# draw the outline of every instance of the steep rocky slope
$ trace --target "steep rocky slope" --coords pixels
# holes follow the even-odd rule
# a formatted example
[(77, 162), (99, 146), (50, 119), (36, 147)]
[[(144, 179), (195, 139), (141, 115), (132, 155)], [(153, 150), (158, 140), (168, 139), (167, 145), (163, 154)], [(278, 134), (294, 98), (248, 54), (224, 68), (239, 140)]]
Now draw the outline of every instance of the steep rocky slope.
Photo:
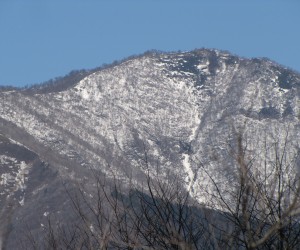
[[(211, 198), (208, 194), (215, 188), (208, 177), (213, 175), (225, 190), (231, 182), (236, 170), (234, 160), (228, 151), (236, 146), (237, 136), (242, 135), (248, 150), (255, 159), (258, 167), (267, 159), (268, 168), (272, 168), (273, 150), (266, 150), (266, 145), (277, 145), (281, 149), (286, 141), (289, 145), (288, 160), (293, 161), (299, 152), (300, 132), (300, 75), (275, 63), (265, 59), (247, 59), (238, 57), (222, 51), (202, 49), (183, 53), (150, 53), (123, 62), (118, 65), (97, 71), (87, 76), (77, 83), (59, 92), (18, 90), (0, 92), (0, 150), (1, 157), (0, 194), (2, 214), (6, 211), (12, 200), (15, 200), (11, 214), (10, 225), (17, 225), (16, 219), (24, 215), (29, 222), (34, 216), (36, 231), (40, 225), (37, 218), (43, 218), (49, 212), (59, 211), (63, 208), (60, 184), (62, 180), (71, 183), (88, 181), (92, 168), (108, 176), (113, 176), (126, 181), (133, 180), (137, 186), (142, 186), (145, 173), (158, 174), (163, 181), (171, 175), (178, 175), (182, 180), (182, 185), (199, 201), (207, 205)], [(36, 214), (26, 213), (37, 203)], [(262, 158), (261, 151), (268, 151)], [(49, 202), (53, 205), (49, 211)]]

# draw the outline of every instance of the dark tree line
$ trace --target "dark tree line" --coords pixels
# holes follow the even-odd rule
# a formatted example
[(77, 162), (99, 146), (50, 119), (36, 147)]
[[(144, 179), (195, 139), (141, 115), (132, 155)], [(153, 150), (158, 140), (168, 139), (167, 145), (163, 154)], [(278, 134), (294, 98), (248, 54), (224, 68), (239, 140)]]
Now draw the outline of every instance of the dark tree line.
[(116, 60), (109, 64), (103, 64), (102, 66), (90, 69), (73, 70), (66, 75), (61, 77), (57, 77), (44, 82), (30, 85), (26, 85), (25, 87), (21, 88), (6, 86), (0, 87), (0, 91), (16, 90), (20, 90), (28, 94), (43, 94), (63, 91), (76, 85), (80, 81), (86, 77), (98, 71), (110, 68), (118, 65), (126, 61), (137, 58), (154, 55), (160, 54), (163, 52), (156, 50), (150, 50), (140, 55), (133, 55), (120, 60)]

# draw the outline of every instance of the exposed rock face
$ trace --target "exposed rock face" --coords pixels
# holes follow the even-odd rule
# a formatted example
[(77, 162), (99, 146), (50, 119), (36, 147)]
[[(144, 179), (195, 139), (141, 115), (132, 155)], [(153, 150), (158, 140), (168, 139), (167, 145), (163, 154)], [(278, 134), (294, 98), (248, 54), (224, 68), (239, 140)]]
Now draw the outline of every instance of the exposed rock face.
[[(70, 183), (88, 180), (91, 174), (90, 169), (95, 169), (108, 176), (114, 175), (123, 180), (133, 179), (137, 185), (142, 185), (143, 177), (148, 170), (153, 174), (158, 172), (162, 179), (172, 175), (180, 175), (184, 187), (190, 190), (191, 195), (206, 204), (211, 200), (206, 191), (214, 188), (206, 174), (213, 175), (226, 189), (231, 182), (235, 171), (233, 160), (229, 153), (229, 146), (235, 147), (237, 135), (241, 134), (247, 144), (247, 149), (256, 158), (258, 166), (263, 159), (260, 154), (266, 147), (276, 142), (281, 146), (286, 140), (290, 145), (288, 154), (290, 159), (299, 151), (300, 133), (300, 75), (265, 59), (244, 59), (220, 51), (203, 49), (184, 53), (171, 53), (167, 54), (153, 53), (125, 61), (118, 65), (94, 72), (68, 88), (61, 87), (62, 91), (31, 91), (17, 90), (0, 92), (1, 103), (0, 108), (0, 196), (1, 222), (6, 217), (5, 224), (0, 235), (9, 241), (18, 230), (17, 226), (20, 218), (25, 218), (25, 222), (31, 221), (34, 230), (39, 230), (41, 221), (51, 212), (62, 213), (64, 206), (61, 182)], [(273, 153), (268, 151), (267, 157), (271, 167)]]

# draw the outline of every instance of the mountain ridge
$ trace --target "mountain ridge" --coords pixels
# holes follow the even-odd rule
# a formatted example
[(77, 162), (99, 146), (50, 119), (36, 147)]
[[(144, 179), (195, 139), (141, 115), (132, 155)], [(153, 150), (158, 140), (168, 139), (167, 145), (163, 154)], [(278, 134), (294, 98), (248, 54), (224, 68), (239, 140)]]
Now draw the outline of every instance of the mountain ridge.
[(89, 69), (75, 69), (63, 76), (58, 76), (50, 79), (44, 82), (38, 83), (28, 84), (24, 87), (18, 87), (11, 85), (1, 85), (0, 90), (4, 91), (19, 90), (26, 90), (33, 93), (41, 91), (45, 91), (47, 92), (50, 90), (43, 90), (46, 89), (57, 88), (60, 90), (53, 90), (53, 92), (62, 91), (64, 90), (64, 81), (68, 82), (67, 78), (74, 76), (78, 79), (71, 80), (72, 83), (65, 84), (70, 87), (77, 83), (79, 80), (81, 74), (85, 77), (97, 71), (103, 70), (107, 68), (111, 68), (129, 60), (146, 56), (165, 54), (190, 53), (198, 51), (216, 51), (220, 53), (230, 54), (231, 56), (240, 58), (248, 60), (258, 60), (271, 62), (274, 65), (285, 69), (296, 74), (300, 72), (290, 67), (287, 67), (267, 57), (242, 57), (236, 54), (231, 53), (230, 51), (224, 50), (204, 48), (195, 49), (191, 51), (180, 51), (182, 50), (168, 52), (159, 50), (154, 50), (156, 49), (146, 51), (140, 54), (129, 56), (119, 60), (115, 60), (114, 62), (110, 63), (103, 63), (102, 66), (97, 67)]

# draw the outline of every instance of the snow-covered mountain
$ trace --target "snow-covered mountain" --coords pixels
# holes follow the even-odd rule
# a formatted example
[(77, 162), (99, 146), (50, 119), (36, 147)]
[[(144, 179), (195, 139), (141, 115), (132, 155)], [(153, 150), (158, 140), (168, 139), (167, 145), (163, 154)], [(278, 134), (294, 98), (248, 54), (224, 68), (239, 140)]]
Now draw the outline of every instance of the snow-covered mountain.
[(190, 52), (178, 53), (149, 53), (123, 61), (119, 64), (84, 75), (83, 79), (73, 84), (60, 87), (60, 91), (43, 91), (43, 86), (38, 89), (1, 91), (0, 121), (0, 220), (5, 223), (0, 226), (2, 239), (11, 240), (22, 228), (26, 224), (37, 230), (43, 227), (43, 222), (49, 213), (55, 213), (58, 218), (64, 209), (63, 183), (89, 182), (92, 173), (91, 169), (99, 171), (109, 177), (114, 176), (126, 182), (130, 179), (138, 186), (142, 187), (145, 174), (158, 175), (164, 181), (171, 175), (180, 176), (183, 185), (196, 200), (207, 205), (212, 200), (209, 195), (215, 187), (208, 177), (212, 175), (225, 190), (232, 185), (232, 177), (236, 171), (230, 151), (236, 143), (238, 135), (242, 135), (247, 149), (256, 160), (257, 166), (265, 159), (270, 167), (274, 155), (271, 150), (262, 157), (261, 151), (268, 151), (266, 145), (278, 144), (280, 149), (286, 141), (290, 144), (288, 155), (290, 159), (299, 151), (300, 135), (300, 75), (273, 62), (266, 59), (251, 59), (241, 58), (222, 51), (202, 49)]

